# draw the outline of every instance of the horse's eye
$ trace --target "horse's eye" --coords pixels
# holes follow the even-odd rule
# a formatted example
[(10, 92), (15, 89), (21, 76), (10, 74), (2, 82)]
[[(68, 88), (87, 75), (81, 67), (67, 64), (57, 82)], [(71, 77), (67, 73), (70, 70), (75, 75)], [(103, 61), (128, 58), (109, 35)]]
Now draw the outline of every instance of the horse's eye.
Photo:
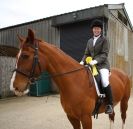
[(21, 57), (23, 59), (28, 59), (29, 56), (25, 54), (22, 54)]

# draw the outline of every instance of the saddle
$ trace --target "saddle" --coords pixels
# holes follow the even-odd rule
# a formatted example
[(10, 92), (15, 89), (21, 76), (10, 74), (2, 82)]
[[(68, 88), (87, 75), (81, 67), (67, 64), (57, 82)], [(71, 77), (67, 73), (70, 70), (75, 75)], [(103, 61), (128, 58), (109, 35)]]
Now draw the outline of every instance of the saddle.
[(89, 71), (91, 71), (94, 81), (96, 90), (98, 97), (103, 97), (104, 99), (105, 96), (103, 87), (101, 81), (101, 77), (99, 72), (95, 65), (92, 66), (90, 65), (89, 64), (90, 61), (91, 63), (92, 57), (87, 57), (86, 60), (86, 65), (87, 63), (86, 67), (87, 67)]
[(101, 77), (99, 72), (95, 65), (93, 66), (89, 65), (89, 63), (92, 59), (92, 57), (87, 57), (86, 60), (86, 64), (88, 65), (84, 65), (89, 69), (87, 70), (91, 71), (94, 81), (96, 90), (98, 97), (97, 102), (96, 100), (95, 108), (92, 114), (93, 116), (94, 114), (94, 118), (98, 118), (99, 109), (102, 104), (103, 104), (105, 96), (104, 89), (101, 82)]

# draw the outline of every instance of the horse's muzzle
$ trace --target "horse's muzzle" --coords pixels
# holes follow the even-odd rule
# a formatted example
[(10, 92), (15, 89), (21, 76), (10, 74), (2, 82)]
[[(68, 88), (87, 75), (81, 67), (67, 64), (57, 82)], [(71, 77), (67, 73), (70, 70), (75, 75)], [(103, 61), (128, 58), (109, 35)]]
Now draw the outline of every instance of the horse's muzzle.
[(26, 90), (22, 92), (17, 90), (14, 90), (15, 95), (18, 96), (23, 96), (29, 93), (29, 89), (26, 89)]

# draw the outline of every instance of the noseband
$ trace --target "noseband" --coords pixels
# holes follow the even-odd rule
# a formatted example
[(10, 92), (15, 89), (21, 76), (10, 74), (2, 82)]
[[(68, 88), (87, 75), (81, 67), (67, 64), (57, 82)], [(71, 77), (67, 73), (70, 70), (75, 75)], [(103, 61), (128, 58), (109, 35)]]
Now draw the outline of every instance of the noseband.
[(30, 45), (29, 45), (33, 50), (34, 48), (34, 55), (33, 59), (32, 68), (30, 72), (24, 72), (26, 71), (18, 68), (17, 68), (13, 71), (16, 72), (22, 75), (27, 77), (28, 78), (30, 83), (34, 83), (36, 81), (35, 70), (38, 65), (40, 72), (41, 74), (42, 72), (40, 62), (38, 56), (38, 42), (37, 41), (33, 44), (36, 44), (34, 46)]

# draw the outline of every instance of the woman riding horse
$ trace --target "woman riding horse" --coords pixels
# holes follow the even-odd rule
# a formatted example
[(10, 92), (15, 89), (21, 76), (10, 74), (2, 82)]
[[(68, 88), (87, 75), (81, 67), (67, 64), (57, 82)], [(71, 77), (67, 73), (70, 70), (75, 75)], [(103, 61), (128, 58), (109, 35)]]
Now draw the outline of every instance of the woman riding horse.
[[(48, 71), (53, 79), (57, 85), (59, 89), (60, 94), (61, 104), (66, 114), (74, 129), (81, 129), (81, 123), (83, 128), (84, 129), (92, 129), (92, 116), (98, 96), (97, 97), (96, 90), (94, 84), (93, 78), (90, 71), (87, 72), (86, 68), (73, 59), (58, 48), (50, 44), (36, 38), (34, 32), (29, 29), (28, 32), (28, 36), (25, 38), (19, 37), (21, 44), (20, 50), (17, 56), (16, 61), (15, 69), (12, 76), (11, 80), (10, 89), (14, 91), (16, 95), (22, 95), (27, 93), (28, 85), (32, 81), (38, 77), (43, 71)], [(111, 72), (110, 80), (113, 96), (113, 106), (120, 102), (121, 115), (122, 121), (122, 129), (124, 129), (127, 107), (128, 109), (128, 102), (130, 95), (131, 90), (129, 77), (123, 72), (117, 69), (112, 69)], [(113, 124), (115, 115), (113, 111), (113, 114), (109, 114), (110, 121), (111, 125)], [(106, 99), (105, 103), (101, 105), (100, 110), (99, 108), (99, 113), (103, 113), (105, 111), (105, 107)], [(111, 127), (110, 125), (110, 129), (112, 129)]]
[(96, 65), (96, 66), (98, 69), (100, 73), (101, 77), (102, 85), (104, 88), (105, 93), (108, 101), (108, 104), (106, 106), (105, 113), (108, 114), (112, 114), (113, 112), (113, 103), (111, 87), (109, 81), (109, 73), (110, 67), (109, 62), (107, 58), (108, 58), (109, 48), (109, 44), (105, 37), (102, 36), (102, 32), (103, 24), (101, 21), (96, 19), (92, 22), (91, 27), (93, 32), (93, 36), (87, 43), (87, 47), (86, 47), (84, 55), (82, 61), (81, 60), (80, 64), (85, 64), (86, 57), (91, 56), (93, 60), (90, 63), (91, 66)]

